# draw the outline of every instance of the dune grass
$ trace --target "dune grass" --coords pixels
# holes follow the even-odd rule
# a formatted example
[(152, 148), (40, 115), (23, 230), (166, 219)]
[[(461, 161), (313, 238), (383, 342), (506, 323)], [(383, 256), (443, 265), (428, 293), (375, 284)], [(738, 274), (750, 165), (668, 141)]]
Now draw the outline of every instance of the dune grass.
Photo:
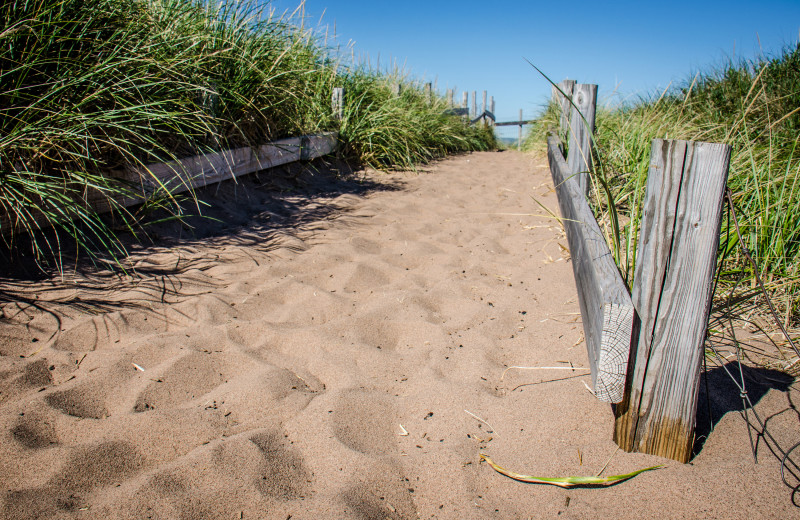
[[(279, 138), (340, 129), (347, 159), (367, 165), (409, 167), (452, 151), (492, 147), (492, 135), (465, 126), (459, 118), (440, 116), (441, 98), (426, 102), (412, 80), (346, 63), (298, 19), (271, 13), (267, 2), (222, 0), (24, 0), (0, 4), (0, 212), (3, 216), (2, 237), (11, 260), (22, 250), (42, 265), (59, 263), (64, 250), (88, 251), (118, 260), (126, 254), (113, 229), (139, 229), (148, 206), (164, 208), (180, 218), (181, 207), (169, 192), (132, 211), (112, 202), (131, 189), (112, 174), (125, 166), (161, 162), (222, 149), (255, 145)], [(338, 122), (332, 118), (330, 96), (335, 85), (348, 88), (345, 120)], [(110, 217), (98, 216), (84, 201), (89, 193), (106, 195), (114, 207)], [(388, 81), (402, 80), (405, 92), (399, 99), (389, 95)], [(43, 231), (51, 226), (61, 230), (57, 235)]]
[[(601, 223), (609, 221), (609, 211), (616, 211), (623, 225), (617, 237), (607, 225), (608, 240), (625, 280), (632, 284), (642, 203), (648, 170), (652, 138), (662, 138), (727, 143), (733, 147), (728, 183), (730, 187), (746, 245), (758, 261), (762, 276), (782, 295), (780, 299), (787, 322), (798, 317), (797, 294), (800, 254), (800, 154), (800, 45), (784, 49), (779, 55), (748, 61), (729, 62), (716, 70), (700, 73), (674, 88), (613, 106), (598, 107), (596, 127), (597, 173), (607, 183), (612, 194), (613, 206), (608, 203), (605, 194), (598, 193), (598, 182), (591, 198)], [(720, 256), (729, 255), (722, 272), (725, 278), (750, 285), (756, 281), (752, 268), (743, 260), (732, 224), (723, 220)], [(557, 107), (549, 106), (527, 137), (526, 149), (542, 149), (548, 126), (557, 127)]]

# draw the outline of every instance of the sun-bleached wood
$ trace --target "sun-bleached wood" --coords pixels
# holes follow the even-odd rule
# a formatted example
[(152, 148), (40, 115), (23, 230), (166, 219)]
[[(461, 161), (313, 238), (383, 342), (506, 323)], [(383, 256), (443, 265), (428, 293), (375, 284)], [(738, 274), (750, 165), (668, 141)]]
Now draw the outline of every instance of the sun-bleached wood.
[(572, 107), (571, 103), (573, 92), (576, 82), (575, 80), (565, 79), (558, 84), (558, 88), (552, 86), (552, 99), (560, 108), (560, 115), (558, 132), (562, 140), (567, 140), (569, 125), (571, 118)]
[(570, 124), (568, 156), (567, 161), (570, 171), (575, 175), (583, 193), (588, 195), (589, 187), (589, 176), (592, 169), (592, 136), (594, 132), (597, 94), (597, 85), (577, 83), (574, 88), (572, 99), (574, 105), (571, 115)]
[(653, 141), (636, 262), (632, 300), (641, 320), (638, 343), (631, 353), (625, 399), (616, 409), (615, 440), (622, 449), (657, 455), (688, 463), (692, 455), (701, 363), (711, 301), (722, 211), (731, 147), (720, 144), (657, 139)]
[(593, 389), (598, 399), (615, 404), (623, 399), (628, 358), (634, 323), (634, 311), (630, 296), (604, 238), (584, 195), (573, 176), (561, 152), (560, 143), (556, 136), (552, 135), (548, 137), (548, 158), (552, 177), (557, 193), (562, 220), (567, 236), (582, 317), (584, 333), (592, 376)]
[(335, 119), (340, 120), (344, 119), (344, 97), (345, 95), (343, 87), (335, 87), (332, 91), (332, 112)]
[[(155, 197), (177, 194), (243, 175), (301, 160), (309, 160), (329, 154), (336, 150), (339, 136), (335, 131), (321, 134), (284, 139), (255, 148), (247, 147), (191, 157), (166, 163), (158, 163), (114, 172), (110, 175), (129, 186), (127, 195), (110, 197), (95, 190), (87, 192), (83, 201), (75, 201), (100, 213), (106, 213), (116, 209), (140, 204)], [(16, 228), (21, 230), (20, 224), (5, 214), (0, 216), (0, 226), (5, 234)], [(34, 216), (36, 223), (42, 228), (49, 225), (48, 220), (42, 214)]]

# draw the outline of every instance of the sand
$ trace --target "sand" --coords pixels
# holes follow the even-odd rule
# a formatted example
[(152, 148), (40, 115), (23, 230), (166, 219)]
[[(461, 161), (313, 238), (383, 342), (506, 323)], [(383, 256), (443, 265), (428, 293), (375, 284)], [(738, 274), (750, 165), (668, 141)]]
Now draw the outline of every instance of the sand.
[[(313, 519), (722, 518), (786, 518), (799, 516), (779, 476), (777, 459), (760, 443), (760, 464), (753, 464), (746, 427), (738, 413), (718, 407), (715, 428), (690, 465), (615, 450), (612, 408), (590, 395), (585, 350), (569, 256), (560, 226), (535, 201), (555, 211), (557, 204), (544, 160), (510, 151), (458, 155), (417, 174), (364, 172), (347, 181), (306, 171), (303, 185), (262, 186), (260, 177), (205, 189), (201, 196), (223, 201), (209, 211), (227, 224), (197, 230), (200, 238), (176, 238), (176, 226), (164, 228), (164, 241), (132, 253), (140, 276), (84, 275), (74, 284), (47, 281), (6, 283), (0, 337), (0, 506), (3, 518)], [(495, 473), (479, 456), (482, 451), (512, 471), (543, 476), (593, 475), (603, 469), (608, 476), (662, 463), (666, 466), (609, 488), (566, 489), (517, 482)], [(798, 430), (798, 414), (791, 407), (794, 389), (760, 391), (758, 408), (787, 445)], [(575, 371), (508, 368), (513, 367), (575, 367)]]

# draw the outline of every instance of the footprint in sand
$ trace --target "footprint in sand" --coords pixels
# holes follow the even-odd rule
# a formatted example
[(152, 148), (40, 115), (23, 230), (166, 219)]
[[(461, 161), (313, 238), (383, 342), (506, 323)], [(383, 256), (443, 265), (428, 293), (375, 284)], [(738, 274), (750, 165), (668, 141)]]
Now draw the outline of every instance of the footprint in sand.
[(372, 391), (356, 389), (351, 389), (342, 392), (338, 397), (334, 406), (332, 416), (334, 434), (339, 441), (350, 449), (367, 455), (378, 456), (388, 455), (394, 452), (396, 440), (392, 433), (391, 429), (394, 424), (391, 401), (385, 394)]
[(89, 503), (85, 496), (95, 488), (107, 486), (117, 483), (129, 478), (139, 472), (143, 465), (143, 457), (133, 445), (125, 442), (106, 442), (93, 445), (77, 448), (69, 459), (46, 485), (40, 488), (26, 489), (7, 492), (2, 517), (11, 520), (58, 518), (63, 518), (68, 514), (75, 514)]
[(94, 384), (86, 384), (61, 391), (57, 391), (46, 395), (44, 399), (48, 405), (68, 415), (81, 418), (102, 419), (109, 415), (103, 397), (104, 387)]
[(23, 446), (30, 449), (40, 449), (49, 447), (58, 444), (58, 439), (54, 425), (54, 421), (45, 414), (37, 411), (27, 411), (24, 415), (20, 417), (15, 426), (10, 430), (14, 440)]
[(228, 380), (226, 357), (220, 352), (193, 352), (185, 356), (179, 358), (156, 380), (150, 383), (138, 397), (133, 411), (140, 412), (156, 409), (175, 407), (201, 397), (224, 383)]

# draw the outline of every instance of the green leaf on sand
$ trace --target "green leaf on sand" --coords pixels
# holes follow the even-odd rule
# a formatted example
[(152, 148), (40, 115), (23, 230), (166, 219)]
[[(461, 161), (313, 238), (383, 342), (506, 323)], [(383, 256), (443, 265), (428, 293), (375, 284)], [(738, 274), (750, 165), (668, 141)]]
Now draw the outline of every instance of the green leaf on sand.
[(614, 484), (634, 477), (641, 473), (663, 467), (663, 465), (654, 466), (635, 471), (627, 474), (604, 477), (596, 476), (554, 478), (530, 476), (512, 472), (496, 464), (486, 455), (481, 452), (480, 457), (484, 460), (495, 470), (499, 473), (513, 479), (523, 482), (529, 483), (548, 484), (566, 488), (578, 486), (598, 486)]

